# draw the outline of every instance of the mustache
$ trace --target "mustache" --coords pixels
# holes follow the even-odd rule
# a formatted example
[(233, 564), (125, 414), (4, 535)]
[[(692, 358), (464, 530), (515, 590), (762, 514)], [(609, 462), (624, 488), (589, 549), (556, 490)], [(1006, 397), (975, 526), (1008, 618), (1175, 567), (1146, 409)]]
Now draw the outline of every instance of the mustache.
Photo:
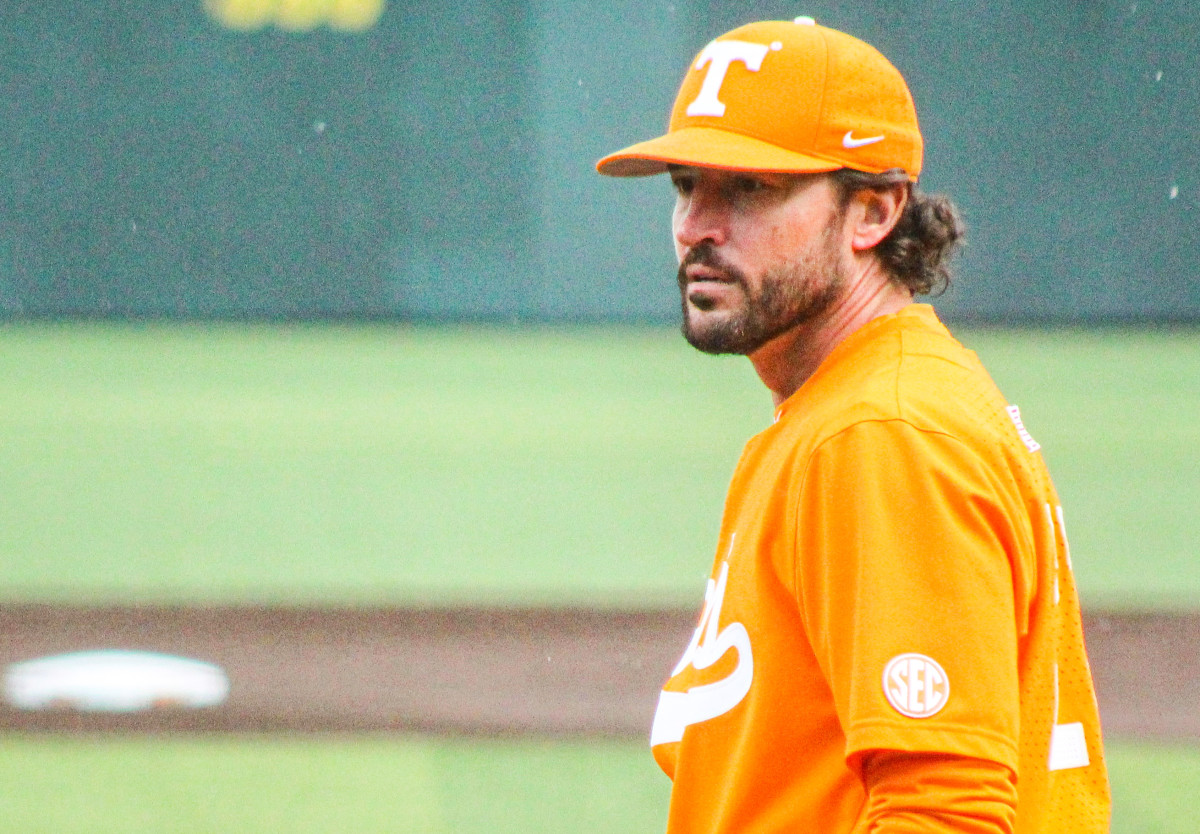
[(680, 263), (677, 274), (677, 280), (681, 290), (685, 288), (689, 282), (687, 271), (688, 267), (695, 265), (704, 266), (718, 273), (725, 281), (743, 286), (747, 286), (743, 272), (726, 261), (717, 253), (714, 245), (705, 240), (687, 252)]

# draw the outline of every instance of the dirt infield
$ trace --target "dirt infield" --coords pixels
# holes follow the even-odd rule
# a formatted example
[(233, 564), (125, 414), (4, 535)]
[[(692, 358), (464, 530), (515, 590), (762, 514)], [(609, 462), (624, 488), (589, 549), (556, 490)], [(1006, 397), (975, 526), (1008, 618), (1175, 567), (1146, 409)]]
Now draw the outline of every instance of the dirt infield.
[[(643, 736), (648, 732), (658, 687), (690, 638), (695, 611), (606, 611), (563, 609), (360, 609), (221, 607), (70, 607), (0, 604), (0, 668), (17, 661), (85, 649), (133, 649), (180, 655), (219, 664), (230, 679), (230, 694), (223, 706), (196, 710), (168, 708), (125, 714), (82, 712), (68, 707), (33, 711), (0, 704), (0, 731), (244, 732), (249, 731), (419, 731), (465, 733), (561, 733)], [(1200, 615), (1138, 614), (1086, 616), (1087, 637), (1104, 722), (1109, 735), (1200, 740)]]

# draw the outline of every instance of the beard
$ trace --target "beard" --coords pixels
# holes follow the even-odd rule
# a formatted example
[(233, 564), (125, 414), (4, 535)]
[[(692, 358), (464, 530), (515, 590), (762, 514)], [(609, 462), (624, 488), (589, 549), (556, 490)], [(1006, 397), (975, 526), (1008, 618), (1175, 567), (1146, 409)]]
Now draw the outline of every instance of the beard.
[[(845, 271), (834, 244), (833, 223), (817, 239), (815, 248), (765, 271), (756, 290), (742, 271), (724, 262), (711, 243), (703, 242), (691, 250), (681, 262), (678, 273), (683, 315), (682, 332), (689, 344), (704, 353), (749, 355), (778, 336), (825, 313), (841, 296), (847, 283)], [(724, 282), (738, 287), (744, 300), (740, 306), (723, 314), (709, 314), (703, 304), (688, 301), (686, 267), (701, 264), (720, 272)], [(701, 312), (693, 316), (693, 306)]]

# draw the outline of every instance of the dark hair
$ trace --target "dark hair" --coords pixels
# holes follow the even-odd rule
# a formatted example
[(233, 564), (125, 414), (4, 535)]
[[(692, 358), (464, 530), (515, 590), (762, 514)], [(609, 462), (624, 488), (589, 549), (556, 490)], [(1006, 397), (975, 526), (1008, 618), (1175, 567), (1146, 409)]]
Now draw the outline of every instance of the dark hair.
[(943, 195), (922, 193), (911, 183), (906, 172), (898, 168), (875, 174), (845, 168), (832, 172), (833, 179), (840, 192), (841, 206), (846, 208), (854, 194), (862, 190), (888, 190), (902, 183), (908, 190), (908, 199), (902, 215), (895, 227), (874, 249), (893, 281), (908, 288), (914, 294), (940, 294), (948, 288), (952, 277), (948, 261), (965, 236), (965, 227), (958, 211), (951, 200)]

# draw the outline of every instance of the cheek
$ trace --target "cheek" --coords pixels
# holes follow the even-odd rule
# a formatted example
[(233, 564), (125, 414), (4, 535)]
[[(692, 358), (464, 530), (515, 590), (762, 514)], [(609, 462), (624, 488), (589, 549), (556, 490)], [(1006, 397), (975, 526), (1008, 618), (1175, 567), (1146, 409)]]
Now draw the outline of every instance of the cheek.
[(808, 238), (795, 223), (777, 223), (767, 226), (761, 227), (753, 233), (753, 246), (759, 262), (767, 268), (792, 261), (807, 250)]
[(761, 225), (764, 240), (781, 252), (803, 250), (809, 241), (819, 234), (824, 229), (826, 217), (811, 208), (801, 211), (781, 212), (772, 217), (770, 222)]
[(680, 224), (682, 217), (682, 213), (677, 201), (672, 213), (671, 224), (672, 240), (677, 261), (681, 261), (685, 253), (683, 245), (679, 242), (679, 236)]
[(814, 213), (807, 216), (774, 224), (765, 230), (760, 244), (773, 253), (778, 259), (791, 260), (818, 252), (825, 252), (831, 248), (838, 248), (841, 242), (841, 230), (836, 218), (826, 213)]
[(802, 238), (794, 226), (782, 224), (771, 226), (765, 233), (765, 246), (775, 253), (786, 254), (797, 251), (802, 245)]

